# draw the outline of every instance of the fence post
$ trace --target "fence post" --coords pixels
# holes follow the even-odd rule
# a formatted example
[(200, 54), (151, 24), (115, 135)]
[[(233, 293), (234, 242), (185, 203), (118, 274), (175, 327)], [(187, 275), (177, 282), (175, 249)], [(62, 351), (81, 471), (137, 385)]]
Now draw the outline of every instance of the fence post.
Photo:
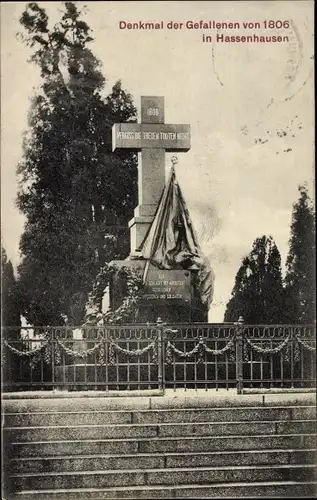
[(163, 345), (164, 342), (163, 327), (164, 324), (160, 317), (158, 317), (156, 322), (158, 334), (157, 338), (158, 346), (158, 389), (164, 391), (165, 387), (164, 386), (164, 367), (163, 350), (164, 352)]
[(244, 324), (244, 320), (242, 316), (240, 316), (237, 322), (233, 324), (236, 326), (236, 374), (237, 394), (242, 394), (243, 388), (243, 338)]
[(55, 391), (55, 343), (56, 341), (55, 330), (56, 329), (52, 328), (51, 333), (51, 361), (52, 379), (52, 390)]

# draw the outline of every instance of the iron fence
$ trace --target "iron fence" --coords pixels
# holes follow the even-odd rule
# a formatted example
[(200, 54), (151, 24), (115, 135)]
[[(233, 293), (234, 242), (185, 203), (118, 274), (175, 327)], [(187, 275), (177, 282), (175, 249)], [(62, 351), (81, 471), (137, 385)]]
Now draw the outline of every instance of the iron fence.
[[(155, 325), (130, 325), (75, 328), (65, 327), (23, 328), (19, 339), (9, 340), (3, 340), (3, 358), (4, 381), (3, 385), (5, 390), (39, 390), (43, 389), (94, 390), (129, 390), (147, 388), (158, 388), (160, 364), (158, 362), (158, 329)], [(2, 336), (7, 338), (11, 329), (7, 329), (6, 334)]]
[(312, 325), (246, 325), (241, 328), (243, 341), (242, 346), (243, 374), (243, 387), (257, 388), (270, 388), (274, 387), (287, 388), (311, 388), (315, 386), (316, 378), (316, 327)]
[(236, 387), (239, 394), (245, 389), (309, 389), (315, 387), (316, 330), (315, 325), (245, 325), (241, 317), (237, 323), (215, 324), (205, 323), (187, 324), (164, 324), (160, 319), (154, 324), (109, 325), (89, 327), (52, 327), (4, 328), (2, 332), (2, 378), (4, 391), (33, 390), (119, 390), (181, 388), (227, 389)]
[(167, 325), (164, 330), (164, 357), (165, 386), (175, 388), (180, 387), (197, 389), (198, 388), (227, 388), (236, 386), (236, 355), (235, 342), (237, 329), (235, 325), (223, 324), (207, 324), (197, 323), (190, 325)]

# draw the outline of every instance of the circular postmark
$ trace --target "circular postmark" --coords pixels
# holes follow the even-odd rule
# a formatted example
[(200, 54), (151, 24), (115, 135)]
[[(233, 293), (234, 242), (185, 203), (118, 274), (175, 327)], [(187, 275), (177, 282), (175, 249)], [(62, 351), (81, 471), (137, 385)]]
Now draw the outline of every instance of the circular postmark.
[(290, 21), (291, 31), (289, 35), (289, 42), (287, 48), (288, 53), (288, 57), (286, 65), (285, 78), (287, 83), (285, 84), (288, 86), (295, 82), (298, 72), (302, 63), (303, 57), (303, 42), (299, 31), (296, 26), (294, 21), (291, 18)]
[[(223, 33), (218, 30), (213, 38), (212, 49), (212, 69), (217, 82), (227, 91), (232, 91), (236, 97), (240, 91), (244, 92), (247, 85), (254, 88), (258, 87), (258, 95), (263, 95), (263, 99), (267, 99), (265, 108), (270, 106), (277, 101), (286, 100), (292, 95), (297, 93), (301, 87), (302, 80), (307, 76), (303, 67), (304, 51), (304, 45), (300, 31), (293, 19), (288, 19), (280, 25), (269, 28), (267, 23), (259, 23), (260, 28), (250, 31), (243, 22), (240, 31)], [(244, 37), (246, 43), (236, 43), (238, 38), (239, 42)], [(261, 88), (266, 91), (261, 94)], [(229, 41), (224, 44), (223, 40)]]

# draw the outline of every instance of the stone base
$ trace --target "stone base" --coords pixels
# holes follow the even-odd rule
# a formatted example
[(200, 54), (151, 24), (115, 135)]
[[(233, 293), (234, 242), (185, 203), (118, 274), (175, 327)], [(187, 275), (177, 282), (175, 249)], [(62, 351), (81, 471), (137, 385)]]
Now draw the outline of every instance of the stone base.
[[(152, 300), (144, 300), (139, 310), (137, 321), (138, 323), (155, 322), (159, 318), (168, 323), (208, 322), (208, 311), (206, 307), (201, 304), (195, 294), (193, 284), (193, 276), (196, 271), (192, 270), (187, 270), (191, 275), (191, 300), (188, 302), (176, 299)], [(123, 261), (120, 260), (111, 262), (119, 268), (126, 267), (143, 272), (147, 261), (143, 259), (128, 259)], [(110, 305), (111, 309), (116, 309), (122, 301), (123, 295), (119, 285), (115, 278), (110, 287)], [(148, 269), (158, 271), (158, 268), (151, 264)]]

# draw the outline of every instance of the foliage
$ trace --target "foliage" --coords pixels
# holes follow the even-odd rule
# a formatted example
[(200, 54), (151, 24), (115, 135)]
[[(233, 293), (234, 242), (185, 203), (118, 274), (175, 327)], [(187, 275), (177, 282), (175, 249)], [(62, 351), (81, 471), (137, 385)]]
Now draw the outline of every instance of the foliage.
[(105, 82), (100, 63), (88, 46), (93, 40), (89, 26), (82, 19), (82, 14), (73, 2), (64, 2), (64, 11), (59, 22), (50, 28), (47, 13), (35, 3), (28, 4), (20, 20), (24, 33), (21, 38), (32, 50), (31, 60), (40, 70), (42, 84), (32, 99), (28, 120), (29, 128), (24, 138), (23, 158), (18, 167), (20, 183), (17, 204), (26, 217), (25, 229), (20, 242), (20, 247), (23, 258), (18, 270), (23, 313), (29, 322), (35, 324), (63, 324), (66, 317), (70, 324), (79, 324), (84, 318), (84, 305), (91, 286), (100, 268), (109, 260), (126, 256), (129, 245), (127, 222), (132, 217), (137, 195), (137, 168), (136, 155), (129, 153), (111, 153), (111, 128), (115, 121), (136, 121), (136, 111), (131, 96), (124, 91), (119, 80), (113, 87), (111, 92), (106, 98), (102, 97)]
[(269, 324), (281, 322), (283, 311), (283, 289), (281, 269), (281, 258), (277, 246), (271, 237), (262, 236), (254, 241), (252, 249), (249, 255), (244, 258), (236, 276), (232, 296), (227, 305), (224, 320), (229, 322), (236, 321), (241, 315), (245, 322), (251, 324)]
[[(106, 324), (112, 324), (131, 323), (137, 321), (139, 301), (141, 299), (144, 286), (142, 280), (142, 276), (138, 271), (125, 266), (120, 268), (113, 264), (107, 264), (100, 269), (92, 290), (89, 296), (86, 318), (86, 324), (95, 324), (103, 320)], [(101, 310), (101, 304), (105, 289), (108, 284), (115, 279), (117, 290), (121, 291), (123, 300), (120, 306), (115, 310), (110, 310), (104, 313)]]
[(1, 322), (2, 326), (21, 326), (20, 312), (20, 308), (18, 292), (12, 264), (10, 260), (8, 260), (6, 250), (1, 246), (1, 309), (2, 307)]
[[(20, 328), (21, 323), (19, 298), (18, 291), (11, 261), (7, 259), (7, 254), (4, 248), (1, 246), (1, 326), (3, 327), (1, 335), (1, 342), (2, 340), (1, 351), (2, 379), (6, 383), (9, 379), (13, 380), (18, 376), (19, 370), (19, 366), (18, 361), (14, 355), (5, 348), (5, 343), (8, 341), (20, 340)], [(18, 328), (4, 328), (7, 327), (12, 327), (14, 326)]]
[(299, 186), (299, 199), (293, 206), (292, 220), (291, 225), (291, 235), (289, 243), (289, 251), (286, 263), (285, 292), (285, 312), (284, 321), (288, 323), (299, 323), (306, 324), (313, 323), (315, 319), (315, 296), (316, 292), (315, 277), (315, 222), (313, 206), (309, 198), (306, 186)]

